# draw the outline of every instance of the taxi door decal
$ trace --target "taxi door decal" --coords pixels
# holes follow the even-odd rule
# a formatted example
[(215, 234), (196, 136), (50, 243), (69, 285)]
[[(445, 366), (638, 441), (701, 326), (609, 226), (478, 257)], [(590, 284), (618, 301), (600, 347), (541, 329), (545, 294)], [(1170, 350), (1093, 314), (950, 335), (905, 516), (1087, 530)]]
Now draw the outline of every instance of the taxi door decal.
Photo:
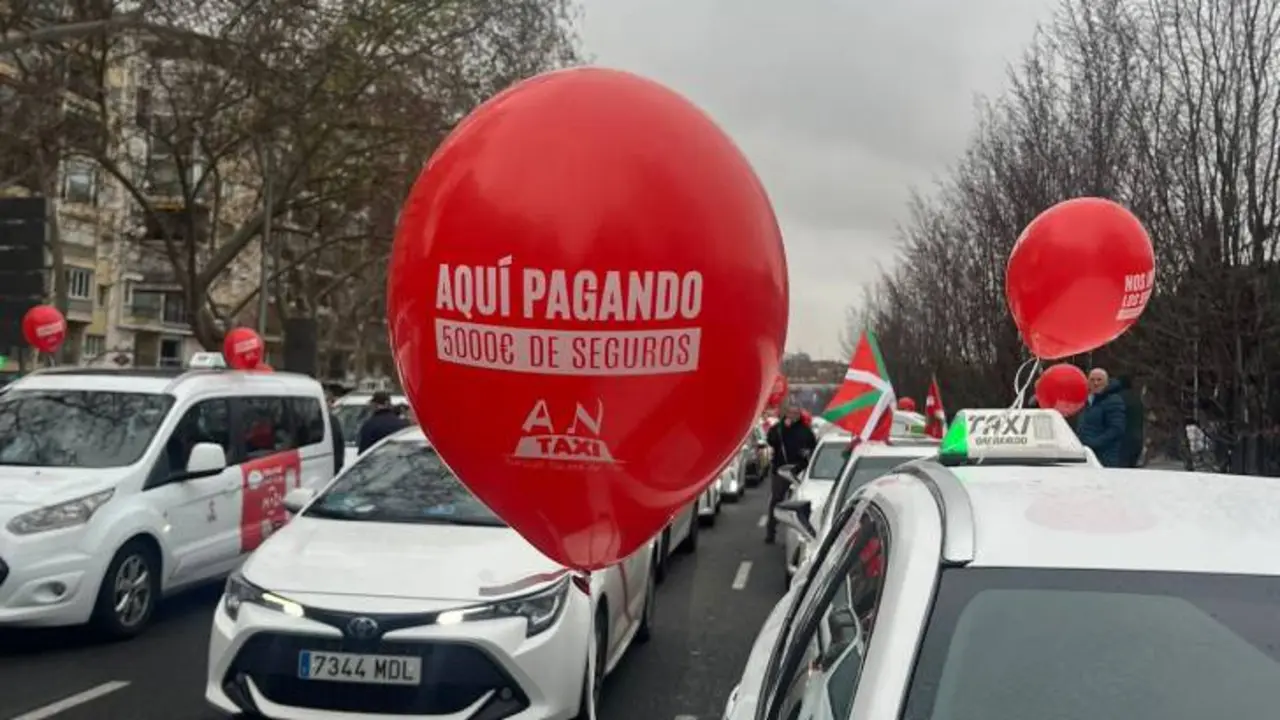
[(301, 464), (299, 452), (295, 449), (252, 460), (242, 463), (242, 501), (240, 531), (242, 553), (251, 552), (276, 530), (285, 524), (288, 515), (283, 503), (284, 496), (291, 490), (301, 486)]

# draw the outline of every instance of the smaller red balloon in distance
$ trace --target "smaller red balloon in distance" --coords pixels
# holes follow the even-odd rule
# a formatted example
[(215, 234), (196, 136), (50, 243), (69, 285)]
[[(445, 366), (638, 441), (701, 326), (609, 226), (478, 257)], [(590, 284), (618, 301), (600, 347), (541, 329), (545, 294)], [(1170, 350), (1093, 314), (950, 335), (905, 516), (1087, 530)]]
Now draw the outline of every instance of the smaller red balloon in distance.
[(238, 370), (253, 370), (263, 363), (264, 345), (260, 336), (252, 329), (237, 326), (226, 333), (224, 340), (223, 354), (227, 364), (230, 368)]
[(24, 337), (31, 346), (40, 352), (49, 353), (56, 351), (63, 343), (66, 337), (67, 325), (64, 317), (58, 309), (49, 305), (38, 305), (29, 309), (23, 317), (22, 326)]
[(1058, 359), (1094, 350), (1118, 337), (1134, 324), (1145, 309), (1154, 287), (1155, 267), (1152, 243), (1138, 219), (1120, 204), (1101, 198), (1077, 198), (1054, 205), (1032, 221), (1015, 243), (1006, 268), (1006, 298), (1012, 316), (1026, 346), (1040, 359)]
[(1084, 408), (1087, 403), (1089, 394), (1087, 379), (1083, 371), (1075, 365), (1064, 363), (1051, 366), (1044, 371), (1035, 383), (1035, 397), (1039, 408), (1056, 410), (1065, 417), (1071, 417)]
[(779, 373), (776, 377), (766, 403), (766, 409), (773, 409), (779, 408), (788, 395), (789, 388), (789, 384), (785, 375)]
[(906, 412), (915, 412), (917, 408), (915, 401), (909, 397), (902, 397), (897, 404), (897, 409)]

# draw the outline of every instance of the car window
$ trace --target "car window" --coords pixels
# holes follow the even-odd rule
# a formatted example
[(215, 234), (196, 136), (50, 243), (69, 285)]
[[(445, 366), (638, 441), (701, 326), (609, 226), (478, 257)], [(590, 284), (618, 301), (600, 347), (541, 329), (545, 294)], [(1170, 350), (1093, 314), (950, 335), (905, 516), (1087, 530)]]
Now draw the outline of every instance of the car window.
[(295, 443), (299, 447), (322, 443), (325, 437), (325, 423), (321, 405), (318, 399), (313, 397), (291, 397), (286, 400), (293, 425)]
[(844, 545), (830, 583), (798, 619), (788, 647), (781, 660), (782, 686), (789, 690), (770, 699), (771, 718), (810, 717), (846, 718), (852, 707), (860, 674), (871, 639), (882, 593), (889, 541), (886, 521), (874, 506), (869, 506), (857, 521), (851, 544)]
[(832, 441), (819, 444), (814, 456), (809, 464), (806, 477), (810, 479), (823, 480), (834, 480), (838, 478), (847, 456), (851, 441)]
[(393, 441), (375, 447), (364, 454), (311, 504), (305, 512), (307, 516), (346, 520), (380, 522), (505, 526), (504, 522), (468, 490), (439, 457), (435, 450), (424, 443)]
[(146, 451), (175, 401), (172, 395), (158, 394), (48, 389), (37, 390), (12, 389), (0, 396), (0, 465), (90, 468), (111, 468), (128, 466), (138, 461)]
[(1207, 717), (1258, 718), (1274, 717), (1280, 697), (1280, 577), (1124, 571), (954, 568), (944, 570), (907, 699), (904, 720), (1022, 720), (1049, 715), (1064, 718), (1111, 718), (1129, 720), (1202, 720)]
[(230, 419), (230, 401), (224, 397), (197, 402), (189, 407), (181, 417), (166, 441), (164, 448), (158, 457), (147, 482), (148, 488), (162, 484), (176, 473), (182, 472), (187, 466), (191, 451), (199, 443), (213, 443), (222, 447), (229, 464), (236, 464), (234, 444), (231, 440)]
[(841, 508), (849, 503), (851, 499), (860, 488), (881, 477), (897, 466), (916, 459), (916, 456), (895, 456), (861, 455), (850, 458), (851, 466), (842, 476), (837, 487), (823, 509), (824, 516)]
[(296, 448), (294, 434), (286, 409), (286, 398), (266, 396), (251, 396), (241, 398), (247, 458), (252, 459)]

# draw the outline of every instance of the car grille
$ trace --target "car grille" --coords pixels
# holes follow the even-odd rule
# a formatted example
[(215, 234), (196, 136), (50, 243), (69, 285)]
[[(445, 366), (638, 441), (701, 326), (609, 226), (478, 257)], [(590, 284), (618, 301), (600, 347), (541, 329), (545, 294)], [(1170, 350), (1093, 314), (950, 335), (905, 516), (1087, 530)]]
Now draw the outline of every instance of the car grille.
[[(224, 690), (247, 714), (256, 712), (243, 681), (248, 677), (270, 702), (292, 707), (344, 712), (398, 715), (448, 715), (458, 713), (492, 692), (492, 699), (472, 716), (473, 720), (502, 720), (526, 709), (530, 702), (517, 683), (483, 651), (473, 646), (459, 643), (419, 643), (384, 641), (373, 643), (361, 643), (349, 640), (271, 633), (259, 633), (250, 638), (241, 649), (224, 678)], [(298, 653), (304, 650), (419, 656), (422, 660), (422, 684), (415, 687), (343, 683), (301, 679), (297, 677)]]

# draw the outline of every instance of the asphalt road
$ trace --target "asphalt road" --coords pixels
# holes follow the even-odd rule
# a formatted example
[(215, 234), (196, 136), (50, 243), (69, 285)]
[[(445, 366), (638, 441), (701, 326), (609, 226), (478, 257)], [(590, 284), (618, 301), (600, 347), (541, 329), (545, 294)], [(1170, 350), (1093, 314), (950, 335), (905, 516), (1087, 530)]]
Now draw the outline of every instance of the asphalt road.
[[(756, 632), (784, 589), (784, 574), (779, 546), (764, 546), (761, 526), (766, 492), (758, 487), (737, 504), (725, 504), (715, 527), (702, 527), (696, 554), (677, 557), (657, 597), (656, 626), (651, 643), (634, 647), (607, 681), (599, 720), (714, 720), (721, 716), (726, 697), (739, 676)], [(82, 630), (0, 632), (0, 720), (104, 720), (211, 720), (220, 716), (206, 707), (203, 700), (208, 629), (221, 588), (214, 586), (171, 599), (161, 609), (152, 628), (135, 640), (119, 643), (96, 643)]]

